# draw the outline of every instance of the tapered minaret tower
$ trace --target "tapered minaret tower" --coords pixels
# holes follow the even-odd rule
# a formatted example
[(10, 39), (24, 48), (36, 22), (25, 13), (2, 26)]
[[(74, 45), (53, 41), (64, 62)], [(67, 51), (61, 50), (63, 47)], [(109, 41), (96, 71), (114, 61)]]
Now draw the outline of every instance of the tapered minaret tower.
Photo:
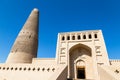
[(18, 37), (17, 37), (15, 42), (13, 46), (7, 59), (6, 63), (30, 63), (32, 62), (32, 58), (33, 58), (37, 57), (38, 41), (38, 33), (39, 17), (39, 13), (38, 9), (34, 9), (31, 13), (23, 27), (18, 35)]

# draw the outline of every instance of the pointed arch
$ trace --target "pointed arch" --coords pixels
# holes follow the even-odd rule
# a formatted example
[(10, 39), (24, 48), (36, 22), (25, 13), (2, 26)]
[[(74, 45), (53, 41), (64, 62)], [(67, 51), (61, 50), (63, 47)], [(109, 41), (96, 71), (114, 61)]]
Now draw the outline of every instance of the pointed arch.
[(77, 44), (73, 46), (69, 49), (69, 68), (70, 78), (74, 79), (72, 78), (79, 79), (86, 79), (86, 75), (87, 77), (86, 73), (87, 69), (86, 71), (87, 67), (86, 69), (86, 64), (89, 64), (92, 60), (92, 54), (91, 50), (92, 50), (89, 46), (82, 44), (78, 43), (80, 44)]
[(73, 51), (75, 49), (79, 48), (83, 48), (90, 52), (91, 52), (91, 48), (89, 46), (82, 44), (78, 43), (80, 44), (77, 44), (73, 46), (69, 49), (69, 52)]

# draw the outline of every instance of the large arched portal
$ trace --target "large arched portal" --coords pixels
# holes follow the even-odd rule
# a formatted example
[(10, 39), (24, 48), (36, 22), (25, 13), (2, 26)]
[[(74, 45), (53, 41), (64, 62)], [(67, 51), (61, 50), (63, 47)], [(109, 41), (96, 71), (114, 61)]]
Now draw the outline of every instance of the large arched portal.
[(87, 79), (91, 77), (90, 75), (93, 74), (92, 68), (93, 70), (92, 58), (91, 49), (87, 46), (80, 44), (74, 46), (70, 49), (69, 53), (70, 51), (69, 56), (69, 66), (70, 78), (75, 79)]

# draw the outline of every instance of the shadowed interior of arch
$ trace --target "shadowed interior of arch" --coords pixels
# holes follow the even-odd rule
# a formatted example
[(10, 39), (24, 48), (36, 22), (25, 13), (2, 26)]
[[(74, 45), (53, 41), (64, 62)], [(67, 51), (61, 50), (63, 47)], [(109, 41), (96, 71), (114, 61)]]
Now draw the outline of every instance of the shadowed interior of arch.
[(85, 79), (85, 67), (81, 66), (82, 67), (77, 67), (77, 78), (80, 79)]
[[(83, 53), (84, 54), (79, 54), (79, 56), (85, 55), (92, 56), (91, 51), (92, 50), (82, 46), (77, 46), (76, 48), (76, 46), (70, 49), (70, 54), (70, 55), (74, 55), (72, 54), (71, 53), (72, 53), (76, 50), (79, 50), (77, 51), (81, 53), (81, 51), (87, 51), (88, 53), (89, 54)], [(76, 57), (78, 57), (77, 55)]]
[(78, 44), (76, 45), (71, 48), (70, 48), (69, 52), (71, 53), (73, 51), (77, 49), (84, 49), (89, 52), (90, 52), (90, 54), (87, 54), (85, 55), (92, 56), (91, 54), (91, 48), (83, 44)]

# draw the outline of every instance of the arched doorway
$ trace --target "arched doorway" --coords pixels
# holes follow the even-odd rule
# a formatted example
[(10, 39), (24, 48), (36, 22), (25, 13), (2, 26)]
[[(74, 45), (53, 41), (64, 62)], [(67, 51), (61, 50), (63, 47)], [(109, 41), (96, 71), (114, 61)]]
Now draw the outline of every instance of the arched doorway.
[(70, 49), (69, 53), (70, 51), (69, 56), (69, 67), (70, 71), (69, 69), (70, 74), (70, 78), (73, 79), (87, 79), (87, 74), (86, 73), (87, 71), (86, 66), (88, 68), (89, 65), (90, 67), (89, 62), (90, 64), (92, 60), (91, 55), (92, 57), (91, 53), (91, 49), (87, 46), (80, 44), (74, 46)]
[(76, 73), (75, 78), (80, 79), (85, 79), (86, 78), (85, 67), (85, 62), (81, 60), (78, 60), (75, 64), (74, 66), (76, 66), (76, 72), (75, 70)]

